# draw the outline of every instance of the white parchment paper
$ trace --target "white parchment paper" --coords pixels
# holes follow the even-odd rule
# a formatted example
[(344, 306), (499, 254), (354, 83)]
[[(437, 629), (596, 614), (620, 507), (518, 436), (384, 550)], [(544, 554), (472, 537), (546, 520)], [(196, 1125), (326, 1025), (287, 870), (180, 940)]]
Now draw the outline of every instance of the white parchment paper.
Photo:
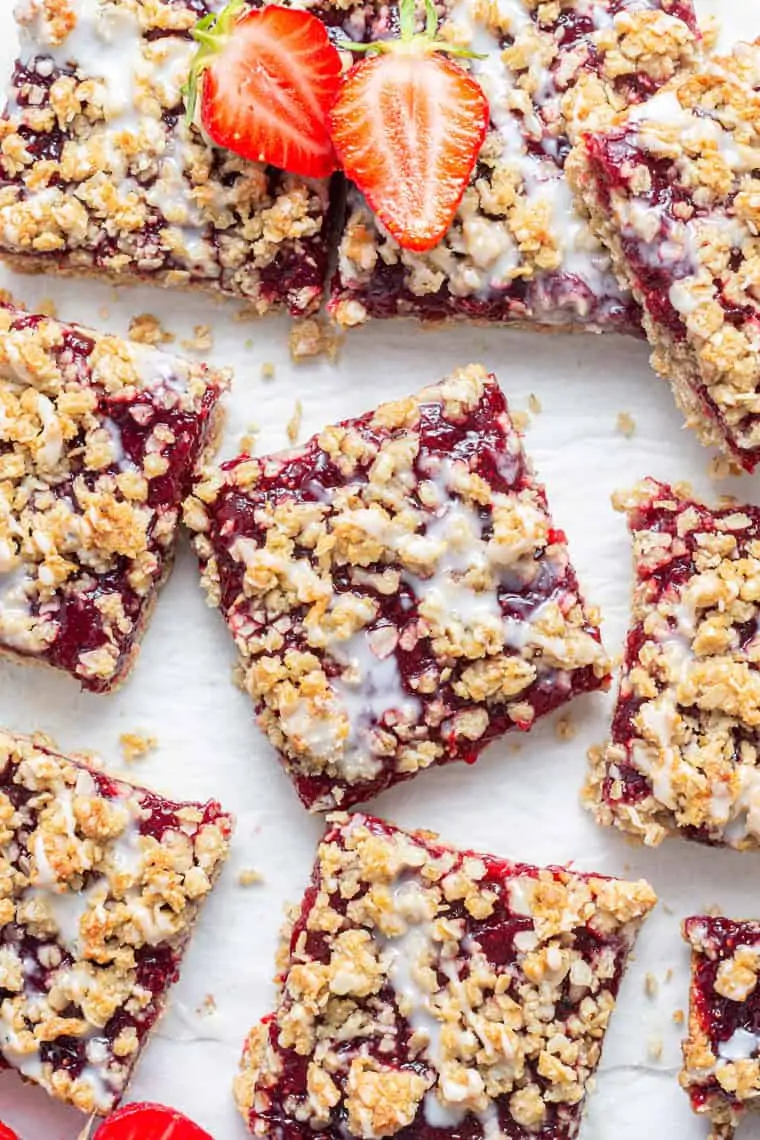
[[(0, 665), (0, 723), (19, 731), (44, 730), (65, 750), (95, 749), (111, 770), (180, 798), (217, 798), (238, 817), (232, 860), (203, 915), (171, 1004), (139, 1068), (128, 1099), (160, 1101), (185, 1111), (220, 1140), (243, 1140), (246, 1134), (233, 1106), (230, 1086), (247, 1029), (271, 1008), (274, 953), (285, 902), (298, 899), (307, 881), (322, 824), (304, 812), (271, 751), (255, 727), (249, 701), (231, 685), (232, 646), (220, 617), (204, 605), (193, 557), (184, 538), (174, 575), (163, 592), (132, 680), (113, 698), (82, 694), (66, 676)], [(377, 323), (348, 337), (335, 366), (321, 360), (295, 365), (288, 359), (288, 320), (234, 321), (235, 305), (155, 289), (116, 290), (94, 284), (19, 277), (1, 270), (0, 283), (32, 307), (52, 297), (62, 318), (123, 334), (135, 313), (153, 312), (180, 340), (200, 324), (212, 324), (215, 343), (205, 358), (236, 368), (223, 454), (235, 454), (242, 434), (258, 425), (258, 454), (287, 445), (286, 428), (298, 399), (303, 405), (302, 439), (324, 425), (436, 381), (455, 365), (480, 360), (497, 373), (514, 410), (525, 410), (533, 393), (543, 409), (533, 416), (525, 443), (547, 488), (556, 523), (565, 529), (586, 598), (603, 609), (605, 644), (614, 655), (622, 650), (629, 608), (629, 547), (623, 519), (610, 509), (610, 493), (646, 475), (690, 480), (702, 494), (732, 493), (760, 503), (760, 477), (710, 483), (709, 456), (682, 427), (667, 386), (649, 370), (645, 345), (617, 337), (533, 335), (501, 329), (461, 328), (425, 332), (406, 322)], [(371, 808), (404, 826), (434, 828), (450, 841), (534, 863), (573, 863), (582, 870), (649, 878), (662, 902), (645, 928), (608, 1034), (603, 1062), (582, 1132), (583, 1140), (640, 1140), (643, 1135), (691, 1140), (707, 1136), (707, 1126), (693, 1117), (676, 1081), (682, 1027), (675, 1021), (687, 1005), (688, 956), (678, 929), (683, 916), (717, 905), (730, 915), (760, 917), (760, 856), (708, 850), (673, 840), (655, 852), (631, 848), (619, 834), (600, 831), (577, 804), (588, 745), (605, 737), (613, 698), (595, 694), (569, 705), (576, 736), (560, 742), (552, 717), (527, 736), (515, 734), (491, 747), (474, 768), (457, 765), (429, 773), (374, 800)], [(0, 1117), (26, 1140), (74, 1140), (85, 1121), (8, 1073), (0, 1074)], [(699, 11), (731, 18), (723, 40), (760, 35), (760, 0), (698, 0)], [(158, 736), (159, 750), (126, 768), (118, 744), (119, 734), (138, 730)], [(15, 50), (11, 0), (0, 0), (0, 72), (6, 76)], [(260, 885), (242, 888), (236, 879), (243, 868), (256, 868), (265, 877)], [(621, 411), (634, 417), (636, 434), (626, 439), (615, 426)], [(261, 380), (263, 362), (275, 364), (274, 380)], [(647, 973), (657, 981), (656, 994), (644, 993)]]

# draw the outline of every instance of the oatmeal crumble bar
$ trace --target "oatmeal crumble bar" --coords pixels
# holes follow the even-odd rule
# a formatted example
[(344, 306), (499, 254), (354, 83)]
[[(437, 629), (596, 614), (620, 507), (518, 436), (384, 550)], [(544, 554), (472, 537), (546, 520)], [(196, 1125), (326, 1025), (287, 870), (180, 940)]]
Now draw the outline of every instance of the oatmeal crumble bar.
[(104, 693), (123, 681), (137, 655), (139, 639), (160, 586), (170, 568), (182, 500), (189, 490), (192, 468), (214, 440), (219, 421), (218, 400), (228, 383), (227, 375), (141, 345), (0, 305), (0, 655), (50, 665), (70, 672), (85, 688)]
[(197, 128), (186, 126), (182, 90), (196, 46), (188, 32), (213, 5), (201, 0), (17, 0), (15, 11), (21, 42), (5, 118), (0, 123), (0, 251), (16, 270), (102, 275), (118, 281), (137, 280), (177, 287), (196, 286), (244, 299), (260, 313), (282, 305), (298, 316), (319, 307), (327, 261), (328, 183), (309, 182), (208, 145)]
[(336, 816), (318, 851), (312, 882), (285, 935), (278, 965), (280, 992), (276, 1011), (258, 1023), (248, 1038), (236, 1088), (237, 1103), (253, 1135), (293, 1140), (332, 1134), (369, 1140), (395, 1135), (456, 1137), (566, 1140), (575, 1137), (626, 963), (640, 925), (657, 900), (647, 882), (623, 882), (554, 867), (538, 868), (447, 846), (430, 832), (407, 833), (374, 817)]
[(713, 1123), (713, 1140), (731, 1140), (737, 1124), (747, 1109), (760, 1108), (760, 992), (757, 987), (760, 970), (760, 922), (734, 920), (720, 916), (695, 916), (684, 922), (684, 938), (692, 948), (692, 959), (688, 1039), (683, 1044), (684, 1066), (680, 1076), (681, 1085), (688, 1093), (695, 1112), (708, 1115)]
[(443, 35), (483, 56), (470, 62), (492, 109), (490, 129), (456, 219), (444, 240), (426, 255), (402, 250), (372, 215), (358, 191), (351, 187), (330, 308), (340, 325), (355, 325), (367, 318), (409, 314), (428, 320), (458, 318), (633, 331), (641, 324), (638, 307), (616, 281), (608, 255), (576, 205), (563, 173), (567, 153), (582, 129), (607, 122), (618, 110), (647, 97), (695, 58), (700, 40), (691, 3), (675, 0), (562, 0), (562, 4), (523, 0), (500, 4), (484, 0), (445, 0)]
[(692, 498), (688, 486), (672, 487), (649, 479), (615, 502), (627, 515), (632, 536), (635, 579), (632, 621), (610, 740), (603, 750), (593, 750), (591, 776), (585, 792), (586, 801), (601, 824), (615, 825), (653, 846), (667, 835), (676, 833), (707, 843), (743, 849), (760, 847), (760, 668), (760, 508), (729, 504), (713, 509)]
[(651, 361), (658, 372), (671, 381), (677, 402), (704, 443), (721, 445), (748, 471), (760, 462), (760, 369), (758, 365), (760, 302), (757, 285), (760, 268), (760, 42), (739, 45), (732, 56), (708, 59), (696, 74), (680, 76), (652, 99), (613, 124), (586, 137), (569, 164), (574, 182), (590, 210), (594, 228), (612, 251), (618, 274), (644, 308), (644, 325), (654, 350)]
[(353, 804), (432, 765), (459, 759), (473, 762), (486, 744), (514, 726), (523, 729), (579, 692), (606, 687), (610, 670), (600, 643), (597, 614), (585, 610), (562, 532), (552, 526), (542, 486), (536, 483), (496, 380), (474, 364), (420, 393), (327, 429), (296, 450), (256, 459), (245, 456), (202, 472), (185, 507), (185, 520), (193, 532), (209, 603), (220, 608), (241, 653), (243, 683), (257, 706), (259, 723), (279, 752), (303, 802), (314, 811)]
[(62, 755), (41, 742), (0, 730), (0, 1069), (10, 1067), (57, 1098), (87, 1113), (108, 1114), (120, 1100), (178, 974), (182, 956), (198, 913), (226, 858), (233, 823), (217, 803), (175, 803)]

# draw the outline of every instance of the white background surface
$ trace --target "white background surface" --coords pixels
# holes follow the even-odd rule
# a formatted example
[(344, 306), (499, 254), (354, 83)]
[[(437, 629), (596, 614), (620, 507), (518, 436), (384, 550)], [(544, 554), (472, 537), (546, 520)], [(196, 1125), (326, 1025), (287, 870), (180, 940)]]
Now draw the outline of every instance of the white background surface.
[[(545, 483), (557, 524), (565, 528), (585, 595), (603, 610), (605, 646), (619, 654), (626, 630), (630, 589), (629, 548), (623, 520), (608, 505), (611, 492), (649, 473), (664, 479), (690, 479), (702, 494), (732, 493), (760, 503), (760, 476), (710, 485), (708, 455), (682, 427), (667, 387), (648, 368), (646, 346), (616, 337), (562, 337), (466, 328), (420, 332), (412, 323), (379, 323), (350, 335), (335, 366), (322, 360), (293, 366), (288, 357), (288, 321), (234, 322), (235, 305), (149, 289), (115, 291), (105, 286), (16, 277), (0, 269), (0, 283), (30, 306), (53, 297), (61, 317), (123, 334), (132, 315), (152, 311), (179, 338), (191, 335), (194, 324), (212, 324), (215, 344), (206, 359), (236, 368), (223, 456), (235, 454), (240, 438), (254, 422), (261, 427), (257, 453), (286, 446), (286, 425), (299, 398), (303, 405), (302, 439), (324, 425), (435, 381), (454, 365), (480, 360), (497, 373), (515, 411), (525, 409), (533, 392), (544, 409), (533, 417), (525, 442)], [(284, 903), (301, 897), (322, 823), (306, 814), (253, 722), (251, 705), (231, 684), (233, 648), (219, 615), (205, 606), (193, 557), (184, 537), (177, 567), (160, 600), (135, 672), (124, 690), (111, 698), (82, 694), (66, 676), (0, 665), (0, 723), (19, 731), (45, 730), (66, 750), (96, 749), (115, 772), (125, 772), (117, 737), (139, 729), (159, 737), (159, 750), (128, 767), (128, 776), (181, 799), (217, 798), (238, 817), (231, 864), (205, 911), (171, 1004), (138, 1071), (128, 1099), (152, 1099), (183, 1109), (220, 1140), (244, 1140), (230, 1089), (245, 1033), (271, 1007), (273, 959)], [(730, 915), (760, 917), (757, 884), (760, 855), (712, 851), (673, 839), (655, 852), (631, 848), (619, 834), (602, 832), (577, 805), (587, 746), (605, 738), (613, 698), (595, 695), (568, 706), (578, 733), (570, 743), (557, 740), (554, 716), (528, 736), (514, 734), (489, 749), (474, 768), (457, 765), (431, 772), (374, 800), (372, 809), (405, 826), (436, 829), (449, 841), (530, 862), (574, 862), (579, 869), (649, 878), (662, 901), (645, 929), (608, 1035), (604, 1058), (581, 1140), (639, 1140), (644, 1135), (691, 1140), (707, 1136), (707, 1125), (693, 1117), (676, 1080), (681, 1032), (672, 1015), (686, 1008), (688, 958), (679, 933), (680, 918), (716, 904)], [(7, 1073), (0, 1075), (0, 1117), (26, 1140), (74, 1140), (85, 1120)], [(732, 15), (731, 34), (760, 35), (760, 0), (698, 0), (699, 11)], [(13, 54), (12, 2), (0, 0), (0, 69), (5, 76)], [(637, 424), (632, 440), (615, 431), (618, 412), (630, 412)], [(237, 873), (250, 866), (264, 874), (263, 885), (239, 887)], [(643, 992), (647, 971), (660, 982), (656, 998)], [(215, 1014), (196, 1013), (209, 993), (217, 1004)], [(275, 363), (275, 380), (261, 381), (261, 364)], [(741, 1135), (760, 1137), (760, 1121), (745, 1125)], [(655, 1040), (664, 1044), (660, 1061), (648, 1053)]]

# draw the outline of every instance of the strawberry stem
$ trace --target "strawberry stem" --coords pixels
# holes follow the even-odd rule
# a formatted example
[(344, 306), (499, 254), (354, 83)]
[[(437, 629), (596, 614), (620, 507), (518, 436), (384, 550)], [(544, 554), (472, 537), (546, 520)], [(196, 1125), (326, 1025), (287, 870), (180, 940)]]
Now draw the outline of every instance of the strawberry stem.
[(461, 58), (474, 59), (482, 59), (486, 57), (461, 46), (451, 43), (438, 37), (438, 17), (433, 0), (424, 0), (426, 18), (424, 32), (416, 33), (416, 0), (399, 0), (399, 23), (400, 35), (398, 39), (382, 40), (367, 44), (358, 44), (352, 41), (341, 40), (337, 45), (339, 49), (357, 53), (390, 53), (401, 50), (399, 45), (418, 45), (422, 53), (440, 52)]
[(228, 0), (226, 6), (217, 14), (211, 13), (201, 18), (191, 30), (191, 36), (200, 46), (192, 62), (187, 82), (181, 90), (186, 106), (186, 120), (189, 125), (194, 121), (201, 77), (215, 55), (222, 49), (232, 33), (235, 25), (242, 13), (248, 9), (247, 0)]

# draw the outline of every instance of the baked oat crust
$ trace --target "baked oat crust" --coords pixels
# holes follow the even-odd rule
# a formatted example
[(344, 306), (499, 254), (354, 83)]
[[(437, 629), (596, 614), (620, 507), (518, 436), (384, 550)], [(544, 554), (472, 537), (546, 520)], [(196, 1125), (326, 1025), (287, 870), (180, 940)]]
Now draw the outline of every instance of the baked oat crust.
[(737, 1126), (746, 1112), (760, 1109), (760, 1040), (756, 1030), (759, 1005), (756, 991), (760, 969), (760, 923), (748, 920), (734, 920), (719, 916), (695, 916), (685, 920), (682, 933), (692, 952), (688, 1038), (683, 1043), (683, 1067), (679, 1077), (681, 1085), (689, 1095), (694, 1111), (709, 1116), (714, 1140), (732, 1140)]
[(217, 878), (226, 859), (232, 823), (217, 804), (174, 803), (56, 751), (44, 737), (28, 738), (0, 730), (0, 1066), (16, 1069), (21, 1077), (86, 1113), (108, 1114), (123, 1096), (134, 1068), (162, 1011), (201, 906)]
[(679, 75), (651, 100), (585, 136), (568, 162), (568, 176), (589, 211), (592, 228), (611, 252), (617, 274), (642, 306), (644, 327), (653, 348), (652, 366), (671, 383), (680, 408), (703, 443), (721, 446), (749, 472), (760, 460), (760, 390), (757, 330), (760, 302), (755, 293), (760, 264), (758, 222), (760, 138), (760, 41), (738, 45), (732, 56), (707, 58), (694, 73)]
[(299, 910), (289, 917), (278, 965), (279, 999), (275, 1012), (261, 1021), (249, 1035), (235, 1091), (238, 1105), (252, 1135), (294, 1140), (340, 1130), (357, 1140), (373, 1140), (398, 1134), (482, 1137), (575, 1136), (628, 956), (640, 925), (657, 900), (647, 882), (628, 883), (557, 868), (536, 868), (446, 846), (431, 832), (406, 833), (381, 820), (358, 814), (335, 816), (319, 849), (311, 885)]
[(583, 799), (602, 825), (615, 825), (652, 847), (671, 834), (743, 850), (760, 847), (760, 765), (758, 759), (760, 712), (760, 640), (757, 633), (760, 598), (760, 510), (727, 501), (713, 509), (693, 497), (689, 486), (669, 486), (650, 479), (616, 498), (616, 507), (626, 512), (633, 539), (634, 583), (632, 619), (610, 741), (601, 749), (592, 749), (590, 774)]
[(202, 472), (185, 507), (209, 603), (220, 608), (241, 653), (241, 682), (256, 704), (259, 722), (284, 762), (304, 803), (314, 811), (349, 806), (432, 765), (459, 759), (474, 761), (486, 744), (512, 727), (529, 729), (537, 718), (581, 692), (607, 686), (610, 667), (599, 641), (598, 614), (583, 605), (563, 534), (551, 522), (543, 489), (535, 480), (495, 379), (475, 365), (456, 371), (441, 384), (325, 430), (298, 450), (258, 459), (246, 456)]
[(196, 464), (210, 455), (221, 427), (219, 399), (229, 383), (228, 374), (140, 345), (0, 305), (0, 653), (69, 671), (85, 687), (103, 693), (125, 680), (158, 591), (171, 566), (180, 507)]

